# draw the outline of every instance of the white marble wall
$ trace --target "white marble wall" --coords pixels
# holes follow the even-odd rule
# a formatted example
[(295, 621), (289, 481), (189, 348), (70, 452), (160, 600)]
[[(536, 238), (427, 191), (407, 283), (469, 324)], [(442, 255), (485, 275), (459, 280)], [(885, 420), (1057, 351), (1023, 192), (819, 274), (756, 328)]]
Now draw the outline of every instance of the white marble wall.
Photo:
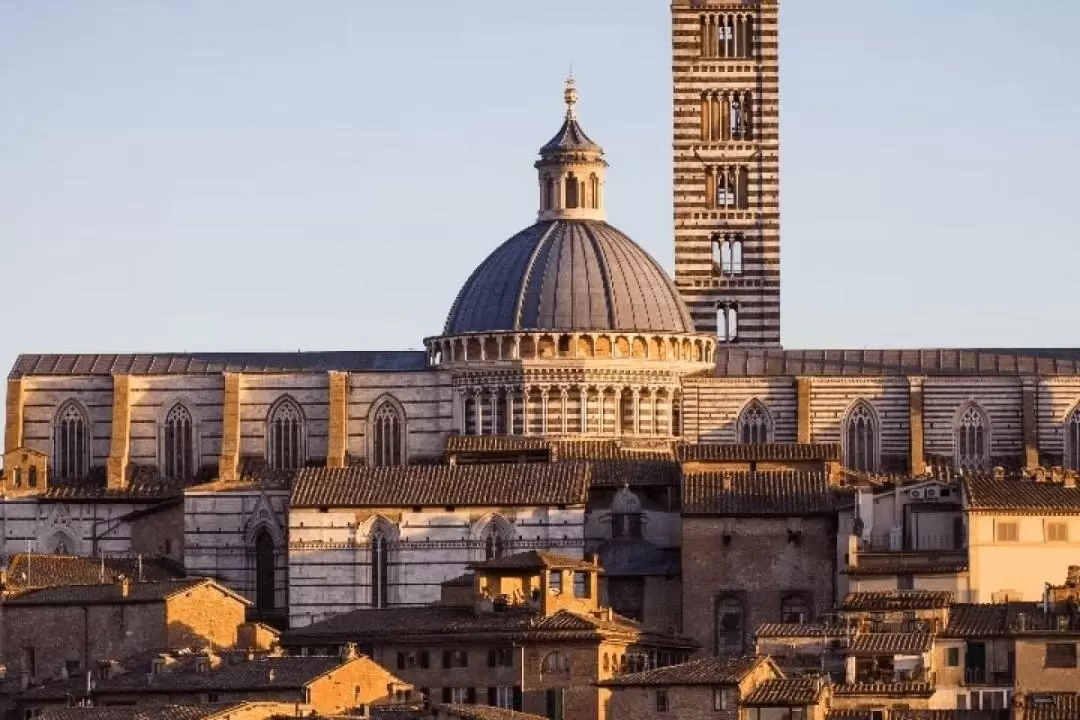
[(128, 555), (132, 553), (132, 526), (125, 516), (148, 507), (148, 503), (49, 502), (42, 502), (33, 498), (7, 498), (0, 502), (0, 531), (3, 539), (0, 548), (0, 562), (6, 563), (13, 554), (30, 550), (34, 552), (52, 553), (62, 549), (65, 555), (91, 555), (95, 549), (94, 536), (98, 536), (96, 551), (109, 555)]
[(371, 606), (371, 533), (377, 523), (392, 533), (388, 559), (388, 606), (431, 604), (440, 598), (440, 583), (466, 572), (468, 563), (484, 559), (484, 532), (491, 522), (507, 524), (507, 553), (538, 549), (579, 557), (583, 555), (585, 518), (583, 508), (534, 507), (530, 508), (462, 508), (450, 511), (442, 508), (388, 509), (380, 512), (340, 509), (321, 512), (317, 509), (292, 509), (289, 519), (289, 597), (290, 625), (297, 628), (333, 614)]

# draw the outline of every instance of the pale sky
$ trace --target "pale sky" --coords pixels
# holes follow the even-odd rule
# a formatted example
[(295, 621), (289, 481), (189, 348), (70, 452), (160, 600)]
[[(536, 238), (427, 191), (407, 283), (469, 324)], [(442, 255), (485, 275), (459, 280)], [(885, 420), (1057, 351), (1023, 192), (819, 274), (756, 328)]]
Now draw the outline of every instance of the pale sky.
[[(5, 0), (0, 5), (0, 365), (7, 370), (19, 352), (84, 352), (421, 348), (422, 337), (438, 334), (458, 288), (489, 251), (536, 218), (535, 152), (560, 125), (562, 82), (572, 61), (578, 83), (582, 126), (608, 151), (608, 218), (672, 270), (670, 30), (668, 3), (657, 0), (436, 1), (296, 0)], [(1075, 217), (1080, 201), (1080, 42), (1080, 2), (1028, 0), (1022, 15), (1006, 0), (787, 0), (781, 5), (783, 341), (786, 347), (1080, 346), (1071, 319), (1080, 249)]]

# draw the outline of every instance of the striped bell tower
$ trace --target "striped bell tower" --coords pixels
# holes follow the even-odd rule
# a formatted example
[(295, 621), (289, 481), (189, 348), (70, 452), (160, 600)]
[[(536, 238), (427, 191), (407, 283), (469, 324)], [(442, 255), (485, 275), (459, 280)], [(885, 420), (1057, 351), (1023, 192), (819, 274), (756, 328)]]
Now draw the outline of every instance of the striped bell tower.
[(716, 332), (720, 343), (754, 346), (780, 345), (779, 123), (778, 0), (672, 0), (674, 111), (673, 119), (675, 280), (699, 331)]

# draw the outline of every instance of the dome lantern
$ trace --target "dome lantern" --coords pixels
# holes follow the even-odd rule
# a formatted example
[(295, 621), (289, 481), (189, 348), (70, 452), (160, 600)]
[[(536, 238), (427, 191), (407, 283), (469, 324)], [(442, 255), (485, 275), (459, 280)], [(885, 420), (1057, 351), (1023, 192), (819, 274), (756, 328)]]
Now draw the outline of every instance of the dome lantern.
[(540, 158), (534, 165), (538, 169), (540, 193), (540, 209), (538, 215), (539, 221), (562, 220), (606, 220), (603, 198), (604, 176), (607, 164), (603, 156), (603, 149), (586, 135), (578, 123), (576, 108), (578, 96), (573, 76), (569, 76), (566, 81), (564, 96), (566, 110), (564, 122), (557, 134), (539, 150)]

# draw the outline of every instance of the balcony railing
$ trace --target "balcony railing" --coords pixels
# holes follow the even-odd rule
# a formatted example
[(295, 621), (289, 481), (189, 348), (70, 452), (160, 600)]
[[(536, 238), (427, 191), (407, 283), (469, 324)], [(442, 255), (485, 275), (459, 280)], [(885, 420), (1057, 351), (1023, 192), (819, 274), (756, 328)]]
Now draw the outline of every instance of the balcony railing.
[(984, 685), (1005, 686), (1014, 684), (1014, 673), (1008, 670), (994, 670), (978, 667), (970, 667), (965, 668), (964, 677), (966, 685)]
[(934, 534), (912, 537), (895, 534), (889, 535), (873, 535), (860, 541), (859, 548), (861, 552), (916, 552), (939, 551), (959, 551), (964, 550), (964, 543), (962, 538), (958, 538), (952, 535), (938, 535)]

